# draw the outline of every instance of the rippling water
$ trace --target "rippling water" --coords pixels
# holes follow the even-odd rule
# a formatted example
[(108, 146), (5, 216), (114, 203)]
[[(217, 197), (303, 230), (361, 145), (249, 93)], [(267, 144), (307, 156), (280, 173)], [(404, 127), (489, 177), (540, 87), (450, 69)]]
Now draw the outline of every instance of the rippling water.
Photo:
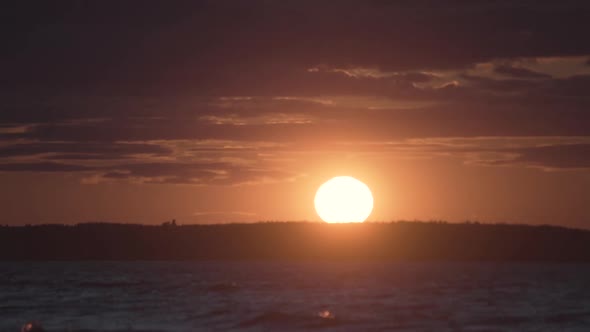
[(50, 263), (0, 263), (0, 331), (18, 331), (27, 320), (37, 320), (49, 331), (224, 331), (229, 330), (274, 331), (315, 329), (329, 331), (588, 331), (590, 327), (590, 265), (560, 264), (428, 263), (360, 263), (194, 262), (171, 263), (165, 262), (54, 262)]

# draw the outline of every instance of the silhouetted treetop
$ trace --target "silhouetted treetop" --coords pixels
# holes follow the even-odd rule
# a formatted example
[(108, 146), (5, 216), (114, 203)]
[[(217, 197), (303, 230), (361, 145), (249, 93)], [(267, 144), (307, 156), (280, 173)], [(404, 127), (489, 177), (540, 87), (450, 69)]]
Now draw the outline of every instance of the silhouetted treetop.
[(355, 260), (472, 260), (495, 261), (590, 261), (590, 231), (551, 226), (541, 226), (469, 223), (457, 224), (439, 222), (413, 222), (342, 224), (287, 222), (245, 224), (177, 225), (174, 220), (159, 226), (109, 223), (87, 223), (75, 225), (48, 225), (9, 227), (0, 227), (0, 260), (7, 260)]

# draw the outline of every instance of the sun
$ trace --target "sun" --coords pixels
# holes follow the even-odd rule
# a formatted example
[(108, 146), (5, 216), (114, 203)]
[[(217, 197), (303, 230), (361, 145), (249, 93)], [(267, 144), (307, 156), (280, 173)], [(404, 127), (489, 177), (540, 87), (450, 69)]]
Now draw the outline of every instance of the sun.
[(373, 206), (373, 196), (368, 186), (362, 182), (350, 176), (339, 176), (331, 179), (320, 186), (316, 193), (314, 201), (316, 212), (323, 221), (330, 223), (364, 222), (371, 213)]

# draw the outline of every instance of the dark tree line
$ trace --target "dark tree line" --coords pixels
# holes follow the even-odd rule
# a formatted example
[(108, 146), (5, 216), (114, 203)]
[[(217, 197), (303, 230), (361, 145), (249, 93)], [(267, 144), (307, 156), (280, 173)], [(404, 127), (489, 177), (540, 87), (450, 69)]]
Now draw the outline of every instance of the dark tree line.
[(71, 225), (50, 225), (7, 227), (0, 227), (0, 260), (461, 260), (510, 261), (590, 261), (590, 231), (550, 226), (537, 226), (469, 223), (460, 224), (408, 222), (350, 224), (298, 223), (271, 223), (211, 225), (157, 226), (99, 223)]

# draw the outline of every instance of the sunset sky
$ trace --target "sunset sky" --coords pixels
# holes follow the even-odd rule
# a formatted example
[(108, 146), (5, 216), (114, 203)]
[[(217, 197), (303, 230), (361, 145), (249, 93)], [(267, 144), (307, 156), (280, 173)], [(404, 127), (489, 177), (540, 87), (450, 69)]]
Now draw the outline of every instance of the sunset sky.
[(318, 186), (333, 176), (350, 175), (366, 183), (373, 192), (375, 205), (368, 221), (386, 221), (404, 219), (554, 224), (590, 229), (590, 1), (273, 1), (48, 1), (4, 3), (0, 16), (0, 224), (73, 223), (95, 221), (158, 223), (173, 219), (181, 223), (248, 222), (263, 220), (319, 220), (312, 203)]

